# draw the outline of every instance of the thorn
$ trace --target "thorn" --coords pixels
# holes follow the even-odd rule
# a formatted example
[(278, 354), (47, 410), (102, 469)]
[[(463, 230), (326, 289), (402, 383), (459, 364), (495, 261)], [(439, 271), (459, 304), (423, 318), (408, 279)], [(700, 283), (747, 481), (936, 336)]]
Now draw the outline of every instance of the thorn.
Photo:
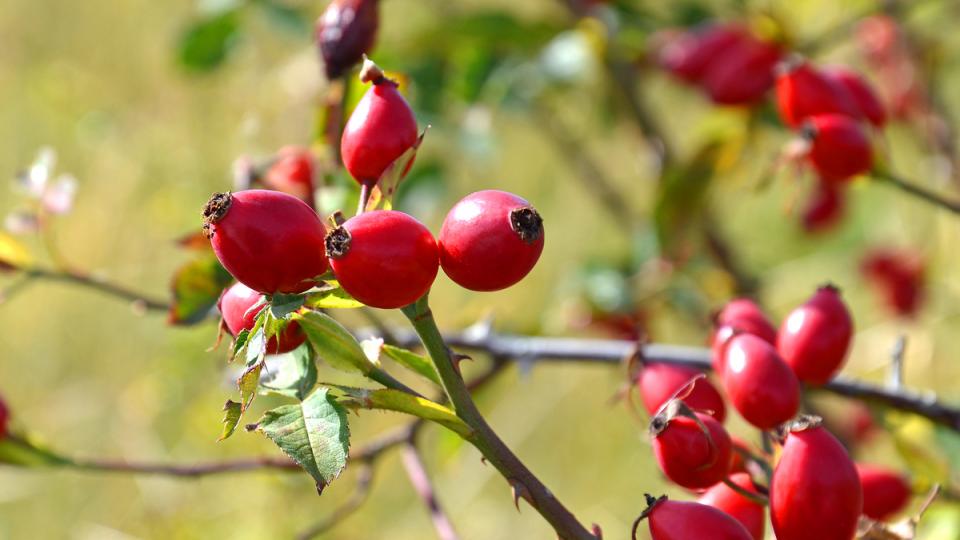
[(597, 540), (602, 540), (603, 536), (601, 527), (597, 524), (593, 522), (591, 529), (591, 531), (594, 535)]
[(485, 457), (483, 456), (481, 456), (480, 460), (482, 465), (486, 466), (488, 463)]
[(244, 426), (245, 431), (250, 432), (254, 431), (258, 429), (259, 425), (258, 423), (254, 423), (252, 424), (248, 424)]
[(487, 341), (492, 334), (494, 319), (493, 312), (490, 311), (473, 324), (464, 330), (463, 334), (467, 339), (468, 341), (480, 343)]
[(530, 502), (530, 495), (529, 491), (523, 484), (518, 481), (512, 480), (514, 481), (510, 481), (511, 487), (511, 491), (514, 501), (515, 506), (518, 512), (520, 511), (519, 504), (520, 497)]

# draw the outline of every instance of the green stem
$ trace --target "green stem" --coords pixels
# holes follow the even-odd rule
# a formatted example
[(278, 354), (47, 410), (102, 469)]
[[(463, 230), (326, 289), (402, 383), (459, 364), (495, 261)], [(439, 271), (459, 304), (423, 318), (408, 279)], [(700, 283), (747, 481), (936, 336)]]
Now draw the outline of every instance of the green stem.
[(401, 309), (413, 326), (436, 367), (444, 389), (457, 415), (476, 432), (470, 441), (483, 455), (511, 484), (516, 497), (522, 497), (551, 524), (562, 540), (592, 540), (596, 539), (530, 470), (519, 459), (491, 428), (477, 408), (441, 335), (428, 304), (428, 297), (425, 295), (415, 303)]
[(375, 368), (365, 375), (370, 379), (375, 381), (388, 388), (401, 391), (407, 393), (420, 397), (424, 397), (422, 395), (401, 382), (384, 370), (380, 368)]

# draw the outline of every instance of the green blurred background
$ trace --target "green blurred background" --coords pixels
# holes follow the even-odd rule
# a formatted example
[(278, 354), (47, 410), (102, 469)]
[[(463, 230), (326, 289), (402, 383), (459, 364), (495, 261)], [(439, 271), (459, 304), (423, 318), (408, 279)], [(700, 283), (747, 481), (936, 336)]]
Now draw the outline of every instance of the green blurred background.
[[(575, 21), (556, 0), (383, 0), (377, 62), (409, 77), (407, 89), (422, 124), (433, 125), (400, 203), (436, 231), (448, 206), (471, 191), (493, 187), (517, 192), (532, 201), (545, 217), (548, 237), (543, 257), (532, 275), (510, 290), (488, 294), (467, 293), (441, 276), (434, 290), (434, 309), (443, 328), (459, 329), (492, 312), (500, 330), (558, 335), (609, 335), (584, 322), (599, 311), (641, 312), (646, 331), (654, 342), (705, 344), (709, 311), (735, 294), (734, 281), (691, 233), (679, 241), (687, 257), (677, 265), (659, 263), (652, 211), (659, 197), (656, 167), (598, 56), (604, 44), (596, 22)], [(74, 211), (53, 227), (63, 258), (73, 265), (158, 297), (166, 296), (172, 273), (191, 258), (174, 240), (199, 228), (199, 209), (210, 193), (231, 187), (231, 163), (241, 153), (262, 158), (287, 144), (310, 144), (325, 89), (309, 28), (325, 1), (289, 3), (290, 12), (253, 3), (238, 10), (229, 56), (213, 70), (189, 69), (177, 56), (184, 30), (233, 4), (226, 2), (12, 0), (0, 12), (0, 175), (12, 179), (44, 145), (57, 149), (59, 169), (80, 179)], [(842, 286), (859, 328), (846, 374), (883, 382), (891, 347), (901, 332), (909, 336), (906, 381), (959, 401), (957, 359), (958, 219), (864, 179), (853, 185), (845, 223), (827, 235), (807, 236), (798, 225), (796, 197), (810, 182), (786, 171), (770, 175), (770, 163), (790, 135), (764, 110), (749, 117), (744, 111), (719, 109), (656, 70), (644, 70), (642, 95), (683, 159), (694, 155), (703, 143), (718, 140), (732, 158), (710, 177), (707, 203), (693, 202), (690, 221), (711, 215), (710, 226), (733, 247), (740, 267), (760, 280), (759, 298), (779, 318), (826, 280)], [(39, 434), (50, 446), (71, 455), (165, 462), (189, 462), (280, 453), (264, 436), (242, 433), (216, 444), (222, 403), (233, 391), (221, 351), (205, 352), (217, 333), (213, 322), (187, 328), (169, 327), (162, 314), (136, 315), (125, 302), (67, 284), (36, 282), (0, 305), (0, 390), (11, 405), (16, 425)], [(262, 472), (212, 477), (193, 481), (1, 467), (0, 472), (0, 538), (120, 539), (125, 538), (287, 538), (322, 518), (351, 494), (355, 471), (350, 469), (319, 498), (308, 475)], [(625, 538), (646, 492), (688, 496), (664, 484), (654, 466), (642, 422), (610, 400), (625, 378), (621, 368), (539, 364), (528, 370), (513, 369), (477, 397), (494, 428), (580, 519), (601, 524), (608, 539)], [(528, 506), (514, 511), (506, 483), (471, 449), (433, 427), (426, 429), (422, 445), (441, 500), (464, 539), (554, 537), (544, 521)], [(874, 7), (872, 2), (627, 2), (620, 43), (626, 57), (641, 50), (651, 30), (712, 15), (771, 14), (797, 42), (818, 35)], [(324, 538), (428, 538), (434, 535), (427, 514), (406, 479), (395, 452), (379, 462), (372, 496), (363, 508)], [(916, 320), (898, 320), (887, 311), (857, 271), (861, 254), (873, 246), (914, 246), (928, 259), (928, 302)], [(949, 434), (876, 412), (902, 428), (862, 449), (859, 455), (898, 467), (928, 463), (917, 475), (944, 481), (955, 474), (960, 445)], [(948, 2), (927, 1), (903, 17), (923, 37), (937, 68), (936, 86), (951, 108), (959, 108), (957, 15)], [(883, 147), (896, 171), (935, 190), (949, 186), (941, 164), (914, 127), (895, 123), (886, 130)], [(634, 225), (616, 221), (557, 141), (558, 132), (598, 165), (638, 217)], [(960, 539), (957, 510), (946, 503), (931, 515), (923, 538)], [(402, 418), (369, 412), (351, 419), (355, 445)], [(862, 66), (854, 42), (842, 38), (814, 58)], [(22, 198), (4, 187), (0, 214), (18, 208)], [(44, 262), (42, 243), (28, 236), (21, 239)], [(280, 402), (260, 397), (251, 416)], [(331, 188), (327, 205), (343, 192)], [(732, 430), (751, 436), (737, 420)]]

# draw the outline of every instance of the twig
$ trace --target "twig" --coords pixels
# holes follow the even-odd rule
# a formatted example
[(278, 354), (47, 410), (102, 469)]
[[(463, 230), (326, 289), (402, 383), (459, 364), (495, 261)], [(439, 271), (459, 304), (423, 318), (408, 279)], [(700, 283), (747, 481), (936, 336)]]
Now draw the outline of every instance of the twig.
[(904, 359), (906, 350), (907, 340), (906, 336), (901, 334), (897, 339), (891, 353), (891, 368), (888, 383), (888, 388), (893, 391), (898, 391), (902, 389), (904, 384)]
[(882, 171), (875, 171), (872, 177), (883, 182), (883, 183), (897, 188), (920, 199), (946, 210), (956, 214), (960, 214), (960, 202), (948, 200), (935, 193), (908, 181), (893, 173)]
[(413, 441), (409, 441), (402, 447), (402, 461), (412, 485), (428, 509), (439, 540), (458, 540), (458, 536), (451, 521), (439, 504), (425, 466)]
[(364, 462), (359, 470), (355, 487), (349, 498), (338, 506), (326, 517), (320, 522), (303, 531), (296, 536), (297, 540), (309, 540), (333, 528), (358, 510), (366, 502), (371, 490), (375, 471), (373, 462)]
[(21, 271), (26, 278), (66, 282), (79, 285), (99, 291), (112, 296), (132, 302), (137, 306), (147, 310), (158, 311), (169, 311), (170, 303), (165, 301), (154, 299), (148, 296), (119, 285), (96, 278), (87, 274), (65, 270), (61, 271), (38, 268), (22, 268)]

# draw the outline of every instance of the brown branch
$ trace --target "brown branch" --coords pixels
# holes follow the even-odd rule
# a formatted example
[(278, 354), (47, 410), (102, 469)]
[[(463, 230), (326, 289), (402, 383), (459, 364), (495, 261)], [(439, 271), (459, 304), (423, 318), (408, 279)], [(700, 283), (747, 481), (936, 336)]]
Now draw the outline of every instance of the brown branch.
[(359, 469), (355, 487), (349, 498), (338, 506), (320, 522), (303, 531), (295, 537), (299, 540), (309, 540), (335, 527), (358, 510), (366, 501), (370, 494), (375, 474), (374, 463), (365, 461)]
[(924, 201), (955, 214), (960, 214), (960, 202), (946, 199), (940, 195), (915, 184), (893, 173), (884, 171), (873, 171), (872, 178), (880, 181), (884, 184), (897, 188)]
[(402, 450), (402, 462), (413, 487), (428, 509), (439, 540), (458, 540), (459, 538), (449, 518), (440, 505), (437, 499), (431, 482), (425, 466), (413, 441), (411, 440), (405, 444)]
[(33, 267), (35, 268), (17, 268), (27, 280), (41, 279), (51, 281), (59, 281), (78, 285), (98, 291), (114, 297), (132, 302), (139, 309), (154, 311), (167, 311), (171, 308), (169, 302), (152, 298), (144, 294), (114, 283), (103, 280), (90, 275), (74, 271), (66, 270), (60, 271)]

